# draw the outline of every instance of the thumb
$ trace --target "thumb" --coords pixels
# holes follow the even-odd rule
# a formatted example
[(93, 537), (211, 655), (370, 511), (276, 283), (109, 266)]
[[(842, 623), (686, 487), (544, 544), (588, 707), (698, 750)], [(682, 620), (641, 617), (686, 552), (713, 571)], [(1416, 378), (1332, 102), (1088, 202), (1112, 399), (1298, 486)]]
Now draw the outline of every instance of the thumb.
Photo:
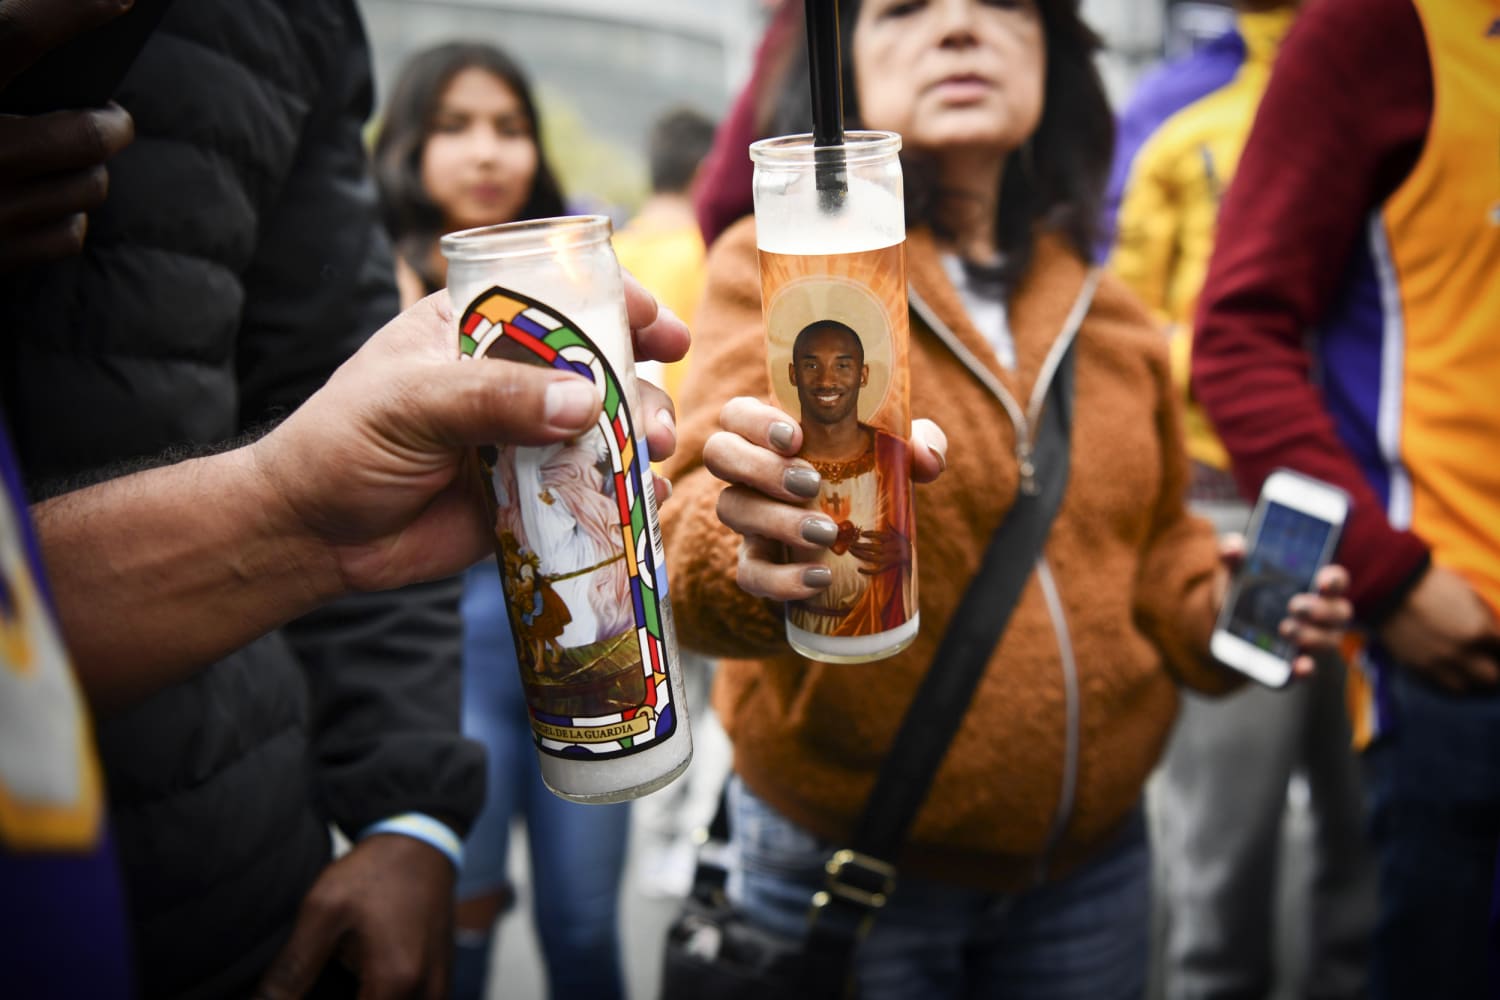
[(935, 480), (946, 468), (946, 458), (948, 443), (946, 435), (936, 423), (928, 419), (919, 418), (911, 422), (912, 460), (912, 477), (915, 482), (926, 483)]
[(299, 915), (289, 940), (268, 968), (252, 996), (252, 1000), (296, 1000), (305, 996), (312, 987), (327, 964), (340, 935), (340, 929), (330, 912), (305, 908)]
[(542, 445), (575, 436), (598, 423), (601, 409), (600, 393), (593, 383), (580, 376), (499, 359), (483, 358), (476, 361), (452, 362), (414, 372), (418, 379), (411, 392), (397, 397), (416, 401), (412, 410), (395, 414), (401, 420), (406, 412), (415, 412), (425, 419), (433, 438), (450, 445), (471, 446), (495, 443)]
[(1219, 556), (1221, 564), (1232, 573), (1237, 571), (1243, 562), (1246, 554), (1246, 541), (1243, 535), (1232, 531), (1220, 537), (1219, 542)]

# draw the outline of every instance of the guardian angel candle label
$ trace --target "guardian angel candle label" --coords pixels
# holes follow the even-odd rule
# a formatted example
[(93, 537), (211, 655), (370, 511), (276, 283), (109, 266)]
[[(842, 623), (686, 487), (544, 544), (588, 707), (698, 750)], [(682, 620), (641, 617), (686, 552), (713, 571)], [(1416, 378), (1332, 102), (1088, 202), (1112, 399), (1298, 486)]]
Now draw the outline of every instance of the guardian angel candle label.
[(633, 421), (623, 384), (603, 353), (577, 325), (560, 312), (517, 291), (494, 286), (478, 296), (459, 318), (463, 356), (497, 358), (578, 373), (599, 386), (604, 406), (598, 426), (574, 439), (542, 447), (501, 446), (481, 451), (486, 492), (493, 518), (495, 544), (533, 732), (540, 752), (561, 757), (613, 758), (634, 754), (671, 735), (678, 722), (663, 627), (667, 579), (644, 430)]

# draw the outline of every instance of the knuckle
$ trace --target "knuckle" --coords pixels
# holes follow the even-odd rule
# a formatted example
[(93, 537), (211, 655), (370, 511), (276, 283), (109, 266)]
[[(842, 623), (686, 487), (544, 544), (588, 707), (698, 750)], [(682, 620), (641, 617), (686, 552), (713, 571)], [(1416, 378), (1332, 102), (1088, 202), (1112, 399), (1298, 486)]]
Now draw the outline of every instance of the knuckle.
[(764, 576), (757, 568), (747, 566), (742, 568), (737, 574), (737, 583), (741, 590), (754, 597), (775, 599), (775, 594), (766, 584)]
[(670, 415), (675, 423), (678, 415), (677, 407), (671, 395), (660, 387), (647, 383), (649, 390), (649, 394), (653, 400), (654, 408), (666, 410)]
[(108, 196), (109, 186), (109, 172), (103, 165), (98, 165), (86, 170), (82, 175), (79, 186), (79, 199), (82, 207), (93, 208), (103, 204)]
[(315, 887), (304, 900), (303, 907), (304, 915), (315, 924), (321, 926), (342, 924), (350, 911), (350, 900), (341, 887), (331, 886), (325, 883)]
[(101, 163), (109, 156), (109, 147), (103, 124), (103, 113), (92, 111), (74, 116), (73, 138), (81, 157), (88, 163)]
[(728, 432), (720, 431), (711, 435), (704, 444), (702, 458), (705, 468), (718, 479), (728, 481), (729, 477), (726, 470), (729, 450), (732, 446), (732, 440)]
[(746, 551), (742, 545), (739, 551), (735, 571), (736, 584), (743, 590), (752, 594), (756, 593), (754, 586), (755, 573), (749, 562)]
[(316, 888), (304, 900), (301, 908), (305, 919), (315, 923), (320, 923), (331, 921), (337, 914), (340, 908), (335, 894), (324, 889)]
[[(715, 506), (715, 514), (722, 523), (729, 525), (732, 514), (732, 509), (736, 501), (731, 489), (725, 488), (719, 492)], [(743, 546), (740, 551), (740, 555), (743, 560), (744, 552)]]
[(85, 242), (88, 225), (87, 216), (79, 212), (66, 220), (60, 232), (58, 244), (61, 253), (65, 255), (73, 255), (81, 252)]
[(400, 997), (414, 996), (423, 983), (423, 967), (417, 956), (409, 952), (398, 951), (389, 956), (389, 962), (381, 977), (387, 989), (388, 995)]
[(721, 424), (745, 413), (755, 402), (750, 396), (736, 396), (727, 401), (721, 409)]

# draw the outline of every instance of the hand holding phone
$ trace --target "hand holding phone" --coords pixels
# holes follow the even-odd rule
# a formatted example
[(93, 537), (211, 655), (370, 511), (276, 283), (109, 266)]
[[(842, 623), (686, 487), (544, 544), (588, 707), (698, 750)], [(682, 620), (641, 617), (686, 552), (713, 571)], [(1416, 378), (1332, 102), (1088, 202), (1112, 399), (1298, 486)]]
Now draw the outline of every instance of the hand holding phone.
[(1220, 662), (1271, 688), (1284, 687), (1299, 671), (1293, 665), (1302, 659), (1298, 647), (1335, 649), (1352, 613), (1341, 592), (1347, 580), (1342, 573), (1323, 571), (1324, 592), (1318, 597), (1320, 573), (1330, 562), (1350, 506), (1347, 495), (1335, 487), (1288, 470), (1277, 470), (1268, 477), (1251, 519), (1245, 556), (1232, 582), (1211, 639), (1211, 654)]

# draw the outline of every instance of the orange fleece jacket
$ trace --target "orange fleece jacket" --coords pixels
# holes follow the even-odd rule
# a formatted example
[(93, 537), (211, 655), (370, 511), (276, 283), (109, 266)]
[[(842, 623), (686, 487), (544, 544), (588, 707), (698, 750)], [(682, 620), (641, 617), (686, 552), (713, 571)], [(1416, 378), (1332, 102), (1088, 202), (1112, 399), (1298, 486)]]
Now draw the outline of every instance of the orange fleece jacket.
[[(718, 521), (714, 507), (722, 485), (701, 466), (701, 450), (725, 401), (740, 394), (770, 400), (753, 223), (748, 219), (726, 233), (710, 255), (707, 296), (697, 316), (694, 362), (681, 403), (679, 451), (666, 468), (676, 488), (663, 513), (674, 608), (683, 644), (724, 658), (713, 699), (733, 743), (735, 768), (752, 790), (799, 825), (835, 842), (847, 837), (963, 590), (1019, 486), (1014, 430), (1001, 403), (930, 328), (912, 313), (911, 387), (914, 415), (932, 418), (949, 434), (948, 468), (936, 483), (916, 489), (921, 632), (910, 647), (891, 659), (860, 665), (829, 665), (796, 656), (784, 640), (782, 606), (749, 596), (735, 585), (738, 538)], [(1176, 679), (1208, 692), (1222, 691), (1235, 683), (1208, 656), (1217, 551), (1212, 529), (1185, 510), (1187, 470), (1165, 340), (1124, 286), (1105, 276), (1078, 336), (1071, 477), (1044, 554), (1056, 579), (1078, 667), (1080, 739), (1076, 796), (1049, 871), (1066, 872), (1117, 829), (1136, 804), (1176, 715)], [(1003, 890), (1024, 886), (1034, 875), (1062, 796), (1067, 705), (1062, 655), (1037, 575), (1033, 572), (910, 835), (901, 870), (951, 882)], [(909, 285), (1024, 406), (1039, 367), (1085, 280), (1086, 266), (1057, 240), (1046, 236), (1008, 309), (1020, 370), (1008, 373), (965, 313), (930, 235), (914, 231), (908, 241)]]

